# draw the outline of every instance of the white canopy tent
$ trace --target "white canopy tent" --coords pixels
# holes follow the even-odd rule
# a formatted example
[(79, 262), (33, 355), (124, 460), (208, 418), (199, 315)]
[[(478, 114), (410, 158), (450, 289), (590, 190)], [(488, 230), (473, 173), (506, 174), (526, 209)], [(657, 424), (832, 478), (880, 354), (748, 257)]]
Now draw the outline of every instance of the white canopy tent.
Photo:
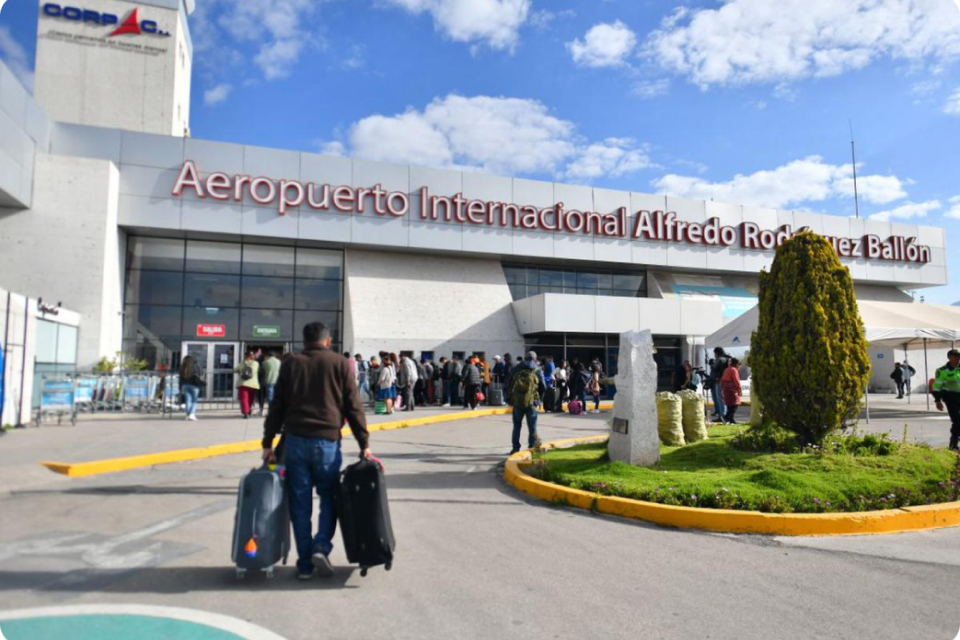
[[(954, 348), (960, 340), (960, 307), (898, 302), (858, 301), (859, 312), (864, 324), (866, 340), (873, 346), (901, 347), (906, 351), (908, 347), (923, 344), (926, 370), (927, 348)], [(749, 347), (752, 334), (757, 328), (760, 310), (756, 306), (705, 339), (707, 347)], [(929, 387), (925, 384), (927, 403), (929, 409)], [(869, 422), (869, 404), (866, 411)]]

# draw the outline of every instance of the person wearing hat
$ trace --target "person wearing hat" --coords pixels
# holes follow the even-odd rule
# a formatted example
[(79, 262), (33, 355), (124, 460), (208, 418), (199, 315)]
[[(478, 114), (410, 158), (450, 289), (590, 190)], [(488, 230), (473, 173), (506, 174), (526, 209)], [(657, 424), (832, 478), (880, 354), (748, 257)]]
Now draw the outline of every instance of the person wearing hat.
[(511, 378), (509, 394), (513, 408), (513, 426), (511, 455), (520, 451), (520, 435), (524, 417), (526, 417), (528, 430), (528, 443), (530, 448), (535, 448), (541, 444), (536, 429), (538, 414), (538, 410), (542, 397), (546, 390), (543, 374), (538, 366), (537, 355), (534, 351), (528, 351), (524, 361), (517, 366)]
[(932, 387), (932, 393), (936, 402), (936, 408), (943, 412), (945, 404), (952, 424), (951, 429), (949, 448), (956, 451), (960, 442), (960, 351), (952, 348), (948, 353), (948, 363), (936, 371), (936, 375)]

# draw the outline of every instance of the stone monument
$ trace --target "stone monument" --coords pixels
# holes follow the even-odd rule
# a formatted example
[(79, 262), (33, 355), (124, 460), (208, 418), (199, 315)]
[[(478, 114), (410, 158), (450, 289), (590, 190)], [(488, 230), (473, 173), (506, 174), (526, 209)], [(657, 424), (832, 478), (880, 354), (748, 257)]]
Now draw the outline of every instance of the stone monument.
[(618, 371), (615, 380), (617, 391), (614, 403), (614, 414), (608, 446), (610, 459), (640, 466), (652, 466), (659, 461), (659, 441), (656, 404), (657, 378), (658, 369), (653, 357), (653, 340), (650, 330), (622, 332), (620, 336)]

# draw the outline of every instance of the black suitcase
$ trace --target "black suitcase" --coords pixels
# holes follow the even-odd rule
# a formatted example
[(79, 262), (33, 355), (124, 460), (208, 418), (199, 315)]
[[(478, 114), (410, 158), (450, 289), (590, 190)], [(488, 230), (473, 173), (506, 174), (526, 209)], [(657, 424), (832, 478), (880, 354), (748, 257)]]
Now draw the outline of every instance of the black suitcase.
[(360, 565), (362, 576), (366, 576), (368, 568), (382, 565), (390, 571), (396, 544), (390, 518), (385, 479), (382, 466), (378, 461), (363, 459), (345, 468), (341, 475), (338, 511), (344, 546), (348, 561)]
[(544, 397), (544, 410), (547, 412), (557, 412), (561, 410), (560, 402), (559, 397), (560, 399), (559, 389), (552, 387), (546, 389)]
[(290, 549), (291, 530), (284, 478), (279, 471), (272, 471), (266, 465), (253, 470), (242, 478), (239, 487), (232, 548), (232, 558), (235, 565), (238, 579), (242, 579), (248, 570), (263, 571), (272, 578), (274, 565), (282, 561), (286, 564)]
[(492, 383), (488, 389), (487, 403), (489, 406), (500, 407), (505, 405), (503, 387), (498, 383)]

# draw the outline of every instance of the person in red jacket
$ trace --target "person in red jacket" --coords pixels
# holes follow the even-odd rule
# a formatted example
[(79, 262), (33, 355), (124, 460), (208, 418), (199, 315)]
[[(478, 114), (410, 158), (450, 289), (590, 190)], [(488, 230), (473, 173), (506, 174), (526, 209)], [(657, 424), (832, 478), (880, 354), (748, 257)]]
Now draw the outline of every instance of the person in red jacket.
[(723, 422), (730, 424), (734, 424), (736, 411), (741, 403), (741, 397), (742, 391), (739, 373), (739, 367), (740, 363), (737, 358), (731, 358), (730, 365), (724, 371), (721, 377), (720, 383), (723, 402), (726, 408), (726, 412), (723, 418)]

